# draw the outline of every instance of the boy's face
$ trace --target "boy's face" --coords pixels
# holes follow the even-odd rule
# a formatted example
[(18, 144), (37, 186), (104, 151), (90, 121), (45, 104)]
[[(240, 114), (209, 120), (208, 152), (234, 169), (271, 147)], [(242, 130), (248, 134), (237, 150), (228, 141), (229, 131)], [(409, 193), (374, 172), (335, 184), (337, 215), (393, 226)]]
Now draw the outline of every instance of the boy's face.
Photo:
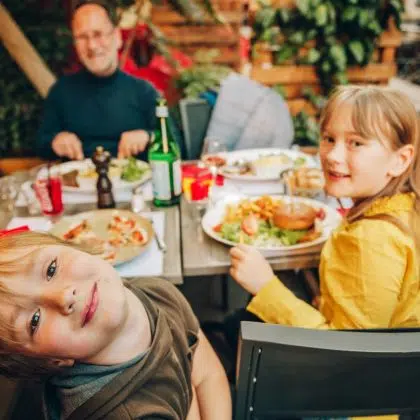
[(112, 266), (97, 256), (93, 256), (66, 246), (55, 245), (41, 248), (35, 252), (32, 264), (28, 264), (24, 270), (5, 280), (6, 286), (23, 299), (19, 305), (11, 299), (9, 303), (0, 306), (0, 316), (11, 322), (17, 332), (15, 337), (23, 346), (18, 350), (30, 356), (50, 358), (64, 365), (71, 365), (74, 360), (94, 363), (112, 347), (113, 340), (123, 328), (128, 316), (128, 306), (125, 289), (119, 276)]

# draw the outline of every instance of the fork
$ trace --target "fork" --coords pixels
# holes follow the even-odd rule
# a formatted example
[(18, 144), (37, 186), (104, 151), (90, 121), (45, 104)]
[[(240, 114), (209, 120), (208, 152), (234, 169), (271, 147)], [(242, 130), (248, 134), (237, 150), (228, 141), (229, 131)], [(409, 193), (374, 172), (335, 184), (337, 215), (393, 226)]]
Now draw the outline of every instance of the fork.
[(142, 214), (141, 215), (141, 216), (148, 220), (151, 223), (153, 231), (154, 237), (158, 246), (159, 250), (160, 250), (165, 253), (167, 251), (167, 247), (165, 242), (164, 241), (157, 233), (154, 227), (154, 222), (152, 217), (148, 215)]

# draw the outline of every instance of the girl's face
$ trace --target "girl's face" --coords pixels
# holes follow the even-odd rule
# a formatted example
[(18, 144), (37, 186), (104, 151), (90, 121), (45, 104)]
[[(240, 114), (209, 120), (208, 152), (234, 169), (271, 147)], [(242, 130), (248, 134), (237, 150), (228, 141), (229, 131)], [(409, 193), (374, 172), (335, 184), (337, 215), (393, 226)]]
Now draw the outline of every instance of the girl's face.
[(0, 305), (0, 316), (11, 322), (17, 332), (16, 337), (23, 345), (19, 350), (28, 355), (63, 360), (75, 360), (87, 362), (105, 353), (124, 326), (128, 315), (128, 308), (126, 290), (119, 276), (112, 266), (98, 257), (61, 245), (50, 245), (36, 250), (31, 264), (5, 281), (6, 286), (23, 299), (20, 306), (12, 302)]
[(320, 147), (320, 157), (326, 181), (325, 189), (327, 194), (336, 197), (347, 197), (355, 199), (362, 199), (375, 195), (385, 187), (392, 178), (391, 174), (397, 159), (396, 153), (386, 146), (378, 138), (368, 139), (362, 138), (355, 130), (352, 121), (352, 105), (341, 104), (334, 111), (323, 132)]

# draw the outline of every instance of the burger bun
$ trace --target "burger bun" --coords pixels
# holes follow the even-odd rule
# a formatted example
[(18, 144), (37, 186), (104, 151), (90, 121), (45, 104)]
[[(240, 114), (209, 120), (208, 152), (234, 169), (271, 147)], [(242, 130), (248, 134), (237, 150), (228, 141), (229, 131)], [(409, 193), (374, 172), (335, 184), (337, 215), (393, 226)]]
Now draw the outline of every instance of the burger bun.
[(303, 230), (311, 228), (314, 224), (318, 212), (311, 206), (301, 203), (284, 203), (276, 208), (273, 215), (273, 224), (280, 229), (293, 230)]

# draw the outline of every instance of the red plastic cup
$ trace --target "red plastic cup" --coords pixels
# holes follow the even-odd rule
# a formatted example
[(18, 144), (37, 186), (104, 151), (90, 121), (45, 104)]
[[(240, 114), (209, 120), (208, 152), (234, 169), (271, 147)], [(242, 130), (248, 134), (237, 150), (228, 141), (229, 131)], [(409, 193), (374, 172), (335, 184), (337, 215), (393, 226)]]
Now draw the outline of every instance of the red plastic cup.
[(192, 201), (196, 201), (203, 200), (208, 198), (209, 190), (209, 185), (201, 182), (202, 181), (196, 181), (191, 184), (191, 199)]
[(40, 203), (41, 210), (43, 214), (53, 219), (58, 217), (62, 214), (64, 209), (62, 199), (62, 184), (61, 177), (53, 176), (45, 179), (39, 179), (34, 183), (34, 187), (36, 195)]

